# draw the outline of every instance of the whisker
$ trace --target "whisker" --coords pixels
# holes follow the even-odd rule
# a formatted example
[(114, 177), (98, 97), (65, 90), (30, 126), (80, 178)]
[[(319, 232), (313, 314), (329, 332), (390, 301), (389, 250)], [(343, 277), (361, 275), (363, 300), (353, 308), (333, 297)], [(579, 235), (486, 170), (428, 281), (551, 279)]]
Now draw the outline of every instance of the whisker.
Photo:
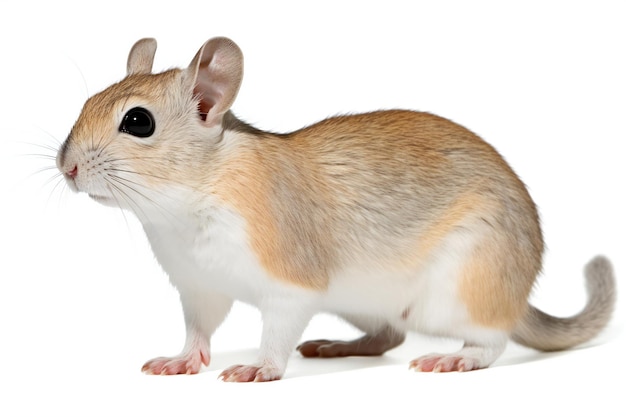
[(116, 172), (120, 172), (127, 173), (140, 176), (149, 177), (164, 180), (169, 180), (168, 178), (160, 176), (153, 174), (144, 174), (146, 173), (139, 174), (138, 172), (131, 170), (127, 170), (118, 168), (114, 168)]
[[(180, 203), (170, 195), (164, 192), (157, 189), (151, 189), (150, 191), (168, 199), (174, 203)], [(125, 181), (138, 187), (146, 188), (145, 185), (133, 180), (116, 175), (114, 176), (121, 181)], [(140, 176), (141, 175), (129, 170), (116, 170), (116, 172), (124, 172), (134, 174)], [(167, 180), (166, 178), (152, 175), (142, 175), (145, 176), (150, 176), (158, 179), (162, 179)], [(150, 199), (150, 202), (157, 203)]]
[(35, 157), (45, 159), (56, 160), (56, 157), (53, 155), (41, 154), (35, 153), (32, 153), (28, 154), (21, 154), (22, 157)]
[(162, 207), (157, 203), (136, 189), (124, 183), (124, 179), (118, 176), (113, 175), (109, 175), (107, 179), (107, 183), (121, 194), (128, 203), (132, 210), (138, 215), (140, 215), (147, 219), (151, 218), (150, 217), (139, 203), (136, 202), (127, 192), (122, 189), (122, 187), (133, 192), (133, 193), (151, 203), (160, 210)]
[[(108, 148), (113, 141), (112, 137), (107, 139), (103, 134), (98, 140), (96, 145), (95, 145), (94, 149), (98, 149), (97, 157), (101, 157), (102, 153)], [(93, 141), (93, 137), (92, 140), (92, 146), (94, 146)]]
[[(125, 201), (132, 210), (136, 212), (137, 209), (143, 211), (140, 205), (136, 203), (132, 197), (118, 186), (114, 182), (107, 179), (107, 183), (111, 188), (113, 197), (121, 211), (125, 222), (128, 229), (130, 232), (130, 226), (128, 220), (124, 211), (121, 204), (117, 194)], [(132, 208), (134, 205), (136, 209)]]
[[(152, 204), (160, 209), (165, 211), (173, 217), (176, 218), (172, 213), (167, 210), (164, 206), (148, 196), (146, 193), (142, 192), (135, 188), (130, 185), (138, 187), (143, 187), (143, 185), (135, 181), (112, 174), (109, 174), (110, 177), (115, 179), (118, 184), (126, 187), (136, 193), (141, 197)], [(170, 198), (172, 198), (164, 193), (158, 193), (164, 196)]]
[(25, 145), (46, 149), (45, 150), (53, 152), (56, 155), (58, 148), (52, 146), (47, 144), (36, 143), (30, 142), (20, 142)]
[(144, 193), (133, 187), (123, 182), (126, 179), (117, 177), (119, 178), (110, 178), (106, 180), (128, 203), (130, 207), (141, 220), (142, 218), (150, 222), (154, 222), (151, 218), (150, 212), (145, 211), (142, 205), (137, 202), (128, 192), (123, 190), (122, 187), (142, 198), (156, 208), (163, 218), (175, 228), (176, 228), (176, 224), (181, 225), (180, 219), (161, 204), (151, 198)]
[[(174, 226), (175, 224), (182, 225), (181, 221), (177, 215), (171, 211), (165, 206), (140, 190), (141, 188), (145, 188), (145, 186), (137, 182), (130, 179), (121, 177), (113, 174), (109, 174), (110, 179), (118, 185), (117, 190), (122, 191), (119, 187), (123, 187), (126, 189), (131, 191), (156, 208), (158, 212), (162, 215), (164, 219)], [(178, 202), (171, 196), (157, 190), (150, 190), (151, 192), (155, 192), (162, 196), (167, 198), (176, 203)], [(141, 213), (147, 220), (149, 217), (143, 208), (133, 200), (136, 207), (141, 208)]]
[[(123, 189), (125, 188), (135, 192), (133, 189), (126, 186), (118, 181), (111, 178), (106, 179), (107, 184), (111, 187), (113, 194), (117, 193), (128, 205), (131, 210), (136, 213), (140, 211), (146, 218), (147, 216), (140, 204), (136, 202), (134, 198), (126, 191)], [(117, 201), (119, 205), (119, 200), (115, 197)], [(120, 209), (122, 206), (120, 203)]]
[(48, 184), (56, 180), (56, 184), (55, 184), (50, 192), (46, 201), (46, 207), (50, 205), (50, 201), (55, 194), (60, 185), (61, 189), (59, 193), (58, 205), (57, 208), (60, 209), (60, 203), (62, 199), (63, 193), (68, 187), (61, 177), (60, 173), (54, 176), (45, 183)]
[[(43, 186), (47, 186), (53, 181), (60, 179), (62, 179), (62, 174), (59, 172), (58, 172), (55, 174), (50, 178), (44, 182)], [(47, 170), (45, 169), (39, 170), (42, 171)], [(49, 168), (47, 169), (52, 169), (53, 168)]]
[[(36, 171), (35, 172), (35, 173), (39, 173), (52, 170), (56, 171), (59, 169), (55, 166), (46, 166), (48, 167), (43, 167)], [(55, 173), (55, 176), (60, 175), (62, 175), (61, 172), (57, 172), (59, 173)]]
[(112, 193), (113, 198), (115, 199), (116, 203), (119, 208), (125, 223), (128, 232), (130, 237), (132, 238), (132, 235), (129, 222), (124, 209), (122, 207), (115, 193)]
[[(30, 127), (37, 130), (47, 136), (48, 138), (53, 140), (57, 146), (57, 148), (60, 147), (63, 141), (58, 139), (58, 138), (47, 130), (36, 125), (32, 125), (28, 126)], [(23, 143), (36, 146), (46, 146), (41, 144), (26, 142), (21, 142)], [(56, 153), (56, 148), (53, 149)]]
[(51, 153), (43, 152), (34, 152), (17, 154), (16, 156), (22, 158), (33, 158), (41, 160), (52, 161), (56, 161), (56, 150), (52, 146), (34, 143), (22, 143), (34, 147), (35, 147), (45, 150), (43, 151), (48, 151)]
[[(26, 174), (25, 179), (30, 179), (37, 175), (51, 171), (56, 171), (56, 157), (58, 151), (56, 147), (46, 143), (39, 143), (24, 141), (20, 141), (19, 143), (42, 151), (39, 151), (22, 153), (15, 156), (23, 158), (29, 158), (29, 160), (44, 160), (48, 162), (43, 166), (38, 163), (39, 167), (28, 174)], [(43, 187), (47, 187), (61, 176), (61, 173), (56, 172), (56, 174), (50, 177), (43, 183)], [(45, 130), (36, 126), (32, 126), (56, 142), (60, 147), (60, 142), (56, 137)], [(53, 188), (52, 194), (58, 188), (59, 182)], [(54, 161), (54, 164), (49, 164), (50, 161)], [(51, 196), (47, 199), (49, 200)]]
[(141, 156), (141, 157), (120, 158), (110, 158), (104, 161), (105, 162), (109, 162), (114, 163), (130, 161), (141, 160), (154, 160), (161, 161), (162, 159), (163, 158), (159, 157)]
[[(55, 171), (58, 169), (54, 166), (46, 166), (48, 167), (43, 167), (36, 170), (30, 173), (25, 176), (25, 179), (29, 179), (29, 180), (36, 176), (48, 171)], [(44, 182), (44, 186), (48, 185), (51, 181), (62, 175), (60, 172), (56, 172), (53, 176)]]
[[(131, 174), (140, 177), (148, 177), (158, 179), (165, 181), (171, 181), (171, 179), (166, 177), (153, 174), (144, 173), (129, 169), (119, 168), (118, 167), (109, 169), (112, 171)], [(115, 163), (138, 159), (150, 159), (137, 157), (135, 158), (126, 158), (108, 159), (103, 163)], [(186, 184), (186, 187), (198, 192), (201, 193), (204, 191), (196, 187), (192, 187)], [(161, 158), (155, 157), (156, 160), (161, 160)], [(164, 196), (168, 197), (167, 195), (163, 194)]]
[(78, 72), (82, 80), (85, 94), (86, 95), (85, 100), (87, 100), (90, 96), (87, 82), (83, 72), (77, 63), (71, 56), (67, 55), (66, 56), (66, 57), (72, 64)]

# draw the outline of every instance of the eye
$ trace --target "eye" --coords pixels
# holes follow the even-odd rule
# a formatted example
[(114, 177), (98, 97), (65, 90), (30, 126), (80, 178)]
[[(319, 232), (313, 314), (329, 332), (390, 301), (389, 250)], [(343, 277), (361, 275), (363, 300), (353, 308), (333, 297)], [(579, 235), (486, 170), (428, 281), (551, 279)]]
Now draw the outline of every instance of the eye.
[(124, 117), (119, 128), (119, 132), (127, 133), (137, 137), (144, 138), (151, 136), (154, 132), (155, 128), (155, 122), (151, 113), (145, 109), (140, 107), (136, 107), (129, 110)]

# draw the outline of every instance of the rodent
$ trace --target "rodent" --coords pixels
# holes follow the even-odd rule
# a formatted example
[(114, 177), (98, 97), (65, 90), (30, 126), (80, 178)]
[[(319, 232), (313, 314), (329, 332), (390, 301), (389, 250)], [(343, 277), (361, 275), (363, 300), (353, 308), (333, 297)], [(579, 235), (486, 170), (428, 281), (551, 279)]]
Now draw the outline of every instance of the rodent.
[[(202, 46), (187, 68), (151, 73), (157, 41), (146, 38), (134, 44), (127, 59), (127, 77), (90, 98), (57, 155), (57, 165), (72, 190), (89, 194), (96, 201), (131, 211), (140, 219), (156, 258), (179, 293), (188, 334), (180, 356), (148, 360), (142, 371), (153, 374), (196, 373), (210, 361), (210, 337), (227, 315), (235, 298), (259, 307), (263, 317), (263, 329), (258, 361), (250, 365), (236, 365), (221, 372), (223, 381), (272, 381), (283, 377), (290, 354), (296, 347), (306, 358), (380, 354), (402, 343), (408, 330), (464, 340), (464, 346), (458, 352), (429, 354), (409, 362), (416, 371), (467, 371), (488, 367), (501, 355), (509, 338), (523, 345), (546, 351), (566, 349), (594, 338), (609, 322), (616, 299), (615, 280), (610, 262), (601, 255), (588, 262), (585, 271), (589, 299), (585, 308), (572, 318), (555, 318), (529, 305), (528, 298), (541, 266), (544, 246), (537, 209), (524, 184), (494, 148), (467, 129), (445, 118), (422, 112), (393, 110), (333, 117), (291, 133), (279, 134), (262, 131), (236, 118), (231, 109), (243, 77), (243, 55), (237, 44), (226, 38), (212, 38)], [(335, 313), (365, 332), (362, 338), (348, 342), (322, 340), (297, 343), (310, 319), (318, 312)]]

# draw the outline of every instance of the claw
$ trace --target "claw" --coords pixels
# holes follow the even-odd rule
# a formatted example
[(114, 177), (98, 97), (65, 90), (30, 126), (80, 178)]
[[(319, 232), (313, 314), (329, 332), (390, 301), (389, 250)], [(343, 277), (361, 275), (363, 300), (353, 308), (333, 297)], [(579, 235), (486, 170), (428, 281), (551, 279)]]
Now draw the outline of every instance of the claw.
[(465, 372), (480, 368), (478, 361), (471, 358), (461, 356), (449, 355), (439, 355), (435, 354), (421, 357), (411, 362), (408, 368), (418, 372), (431, 372), (435, 373), (448, 372), (452, 372), (456, 371), (461, 372)]
[(184, 353), (178, 356), (169, 358), (165, 357), (156, 358), (147, 362), (142, 368), (142, 372), (151, 375), (164, 375), (187, 374), (197, 374), (201, 369), (203, 364), (208, 366), (209, 360), (209, 356), (208, 352), (196, 350)]
[(277, 369), (267, 366), (260, 366), (262, 367), (247, 365), (235, 365), (223, 371), (217, 378), (227, 382), (266, 382), (280, 379), (282, 377), (282, 373)]

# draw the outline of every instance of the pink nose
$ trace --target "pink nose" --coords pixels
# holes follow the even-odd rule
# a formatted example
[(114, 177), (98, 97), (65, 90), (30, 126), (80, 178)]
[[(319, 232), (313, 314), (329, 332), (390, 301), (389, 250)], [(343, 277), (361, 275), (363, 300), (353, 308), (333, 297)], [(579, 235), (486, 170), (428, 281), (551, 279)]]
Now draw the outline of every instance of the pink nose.
[(76, 177), (78, 173), (78, 169), (77, 166), (74, 166), (73, 169), (70, 170), (66, 172), (66, 175), (71, 176), (69, 177), (74, 178)]

